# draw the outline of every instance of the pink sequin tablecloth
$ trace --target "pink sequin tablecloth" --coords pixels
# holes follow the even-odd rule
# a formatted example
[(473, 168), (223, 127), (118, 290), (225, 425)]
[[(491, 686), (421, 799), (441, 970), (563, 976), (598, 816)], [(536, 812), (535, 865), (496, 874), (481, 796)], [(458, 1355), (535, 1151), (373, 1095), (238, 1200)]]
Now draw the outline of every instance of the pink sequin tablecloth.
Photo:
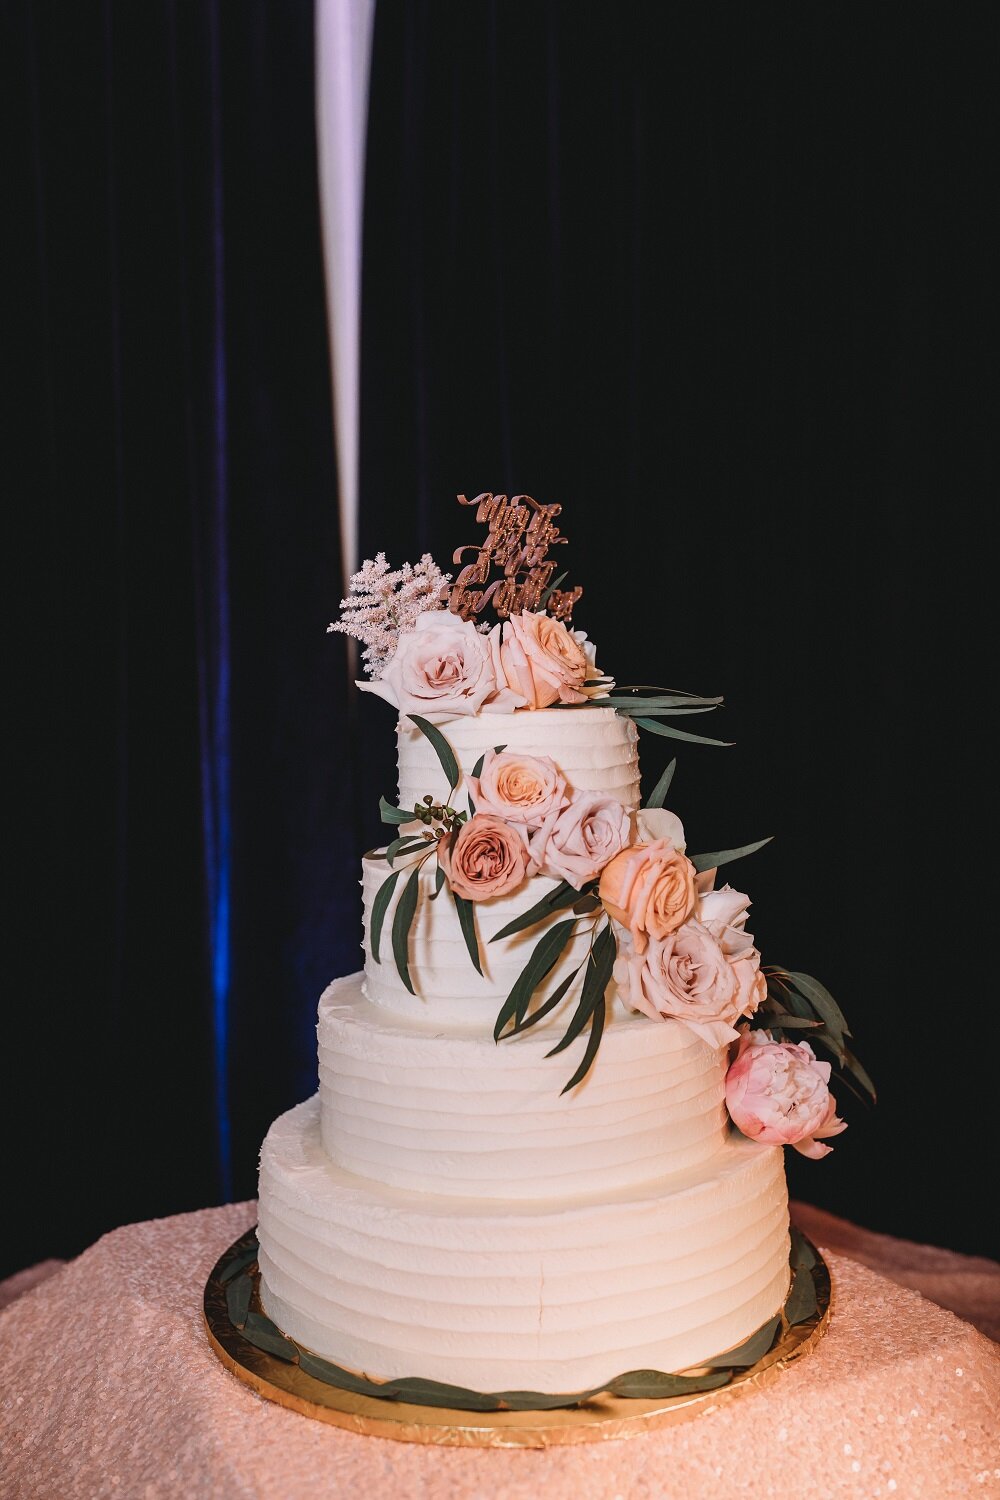
[[(0, 1495), (5, 1500), (93, 1500), (97, 1497), (294, 1500), (357, 1495), (389, 1500), (655, 1500), (745, 1497), (895, 1497), (900, 1500), (1000, 1493), (1000, 1349), (970, 1323), (861, 1263), (888, 1254), (881, 1237), (857, 1232), (857, 1244), (842, 1244), (850, 1226), (803, 1208), (798, 1217), (826, 1254), (835, 1280), (834, 1320), (816, 1350), (773, 1384), (683, 1423), (629, 1439), (541, 1451), (432, 1448), (361, 1436), (309, 1420), (256, 1396), (222, 1368), (207, 1344), (201, 1313), (203, 1285), (219, 1254), (256, 1219), (252, 1202), (123, 1227), (12, 1301), (0, 1315)], [(971, 1262), (974, 1285), (954, 1292), (995, 1315), (1000, 1271), (988, 1261)], [(949, 1259), (961, 1281), (963, 1258), (932, 1250), (928, 1274), (947, 1280)], [(901, 1280), (922, 1275), (913, 1246), (904, 1248)]]

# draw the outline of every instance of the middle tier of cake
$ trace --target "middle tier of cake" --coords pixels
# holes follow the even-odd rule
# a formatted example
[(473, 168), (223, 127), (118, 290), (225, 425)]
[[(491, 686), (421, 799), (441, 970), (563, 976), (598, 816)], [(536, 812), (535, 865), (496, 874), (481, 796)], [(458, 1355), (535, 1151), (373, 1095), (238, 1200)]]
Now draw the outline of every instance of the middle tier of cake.
[(488, 1031), (449, 1028), (386, 1012), (366, 999), (360, 973), (331, 983), (319, 1003), (318, 1044), (323, 1146), (333, 1162), (359, 1176), (408, 1190), (482, 1198), (559, 1199), (626, 1188), (695, 1169), (719, 1153), (729, 1134), (724, 1099), (726, 1050), (710, 1047), (680, 1023), (630, 1015), (610, 1020), (588, 1077), (567, 1096), (559, 1091), (578, 1063), (587, 1039), (581, 1036), (559, 1056), (548, 1057), (554, 1038), (541, 1027), (496, 1044)]

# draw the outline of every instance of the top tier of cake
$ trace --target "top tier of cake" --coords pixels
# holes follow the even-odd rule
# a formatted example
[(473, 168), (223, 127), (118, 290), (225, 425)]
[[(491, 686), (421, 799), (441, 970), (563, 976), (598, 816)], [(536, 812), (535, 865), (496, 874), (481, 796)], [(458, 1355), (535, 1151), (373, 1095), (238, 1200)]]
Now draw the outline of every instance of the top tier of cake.
[[(499, 746), (528, 755), (552, 758), (574, 790), (599, 791), (614, 796), (630, 809), (639, 807), (640, 786), (636, 728), (632, 721), (605, 707), (549, 708), (504, 714), (484, 713), (454, 719), (441, 727), (464, 772), (471, 773), (482, 753)], [(399, 806), (410, 809), (429, 793), (440, 799), (449, 789), (431, 743), (408, 719), (401, 719), (398, 728)], [(464, 793), (458, 806), (465, 807)]]

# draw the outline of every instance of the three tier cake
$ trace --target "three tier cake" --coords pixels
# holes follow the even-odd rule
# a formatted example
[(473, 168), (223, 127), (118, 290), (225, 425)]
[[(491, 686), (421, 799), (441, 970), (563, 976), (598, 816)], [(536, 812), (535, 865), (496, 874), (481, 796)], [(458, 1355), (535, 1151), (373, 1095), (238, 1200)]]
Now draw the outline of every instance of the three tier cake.
[[(866, 1082), (846, 1043), (846, 1023), (829, 993), (809, 976), (764, 969), (745, 924), (749, 898), (717, 880), (718, 867), (760, 846), (692, 856), (679, 819), (664, 807), (672, 765), (642, 806), (637, 746), (639, 729), (692, 742), (678, 714), (711, 711), (719, 702), (669, 690), (624, 691), (599, 672), (591, 643), (567, 624), (579, 591), (554, 589), (546, 551), (559, 537), (552, 508), (521, 497), (481, 495), (474, 501), (488, 537), (453, 583), (427, 559), (393, 575), (381, 555), (357, 575), (341, 626), (364, 639), (370, 684), (398, 710), (398, 800), (382, 809), (395, 837), (363, 859), (364, 971), (333, 982), (318, 1005), (319, 1094), (274, 1121), (261, 1151), (258, 1237), (261, 1305), (280, 1331), (324, 1359), (376, 1380), (418, 1376), (480, 1391), (575, 1392), (632, 1371), (682, 1372), (743, 1343), (777, 1315), (789, 1291), (789, 1226), (782, 1144), (825, 1155), (824, 1138), (842, 1130), (814, 1042)], [(488, 604), (499, 620), (481, 624)]]

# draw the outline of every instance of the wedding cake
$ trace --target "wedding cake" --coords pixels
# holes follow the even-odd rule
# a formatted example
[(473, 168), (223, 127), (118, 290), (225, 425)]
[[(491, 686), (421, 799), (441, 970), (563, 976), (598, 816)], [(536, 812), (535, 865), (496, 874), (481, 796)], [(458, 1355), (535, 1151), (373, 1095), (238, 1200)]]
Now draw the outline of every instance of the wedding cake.
[(749, 897), (718, 880), (718, 867), (761, 846), (692, 855), (680, 819), (664, 806), (673, 764), (643, 802), (637, 744), (640, 730), (692, 743), (679, 715), (712, 711), (720, 702), (670, 690), (624, 690), (598, 671), (592, 644), (567, 622), (580, 591), (552, 586), (557, 507), (488, 493), (473, 500), (488, 535), (453, 583), (429, 558), (391, 574), (382, 554), (356, 575), (338, 627), (362, 638), (371, 681), (363, 684), (398, 710), (398, 799), (381, 807), (394, 836), (363, 859), (364, 970), (331, 983), (318, 1004), (319, 1093), (274, 1121), (261, 1150), (258, 1230), (261, 1307), (283, 1335), (320, 1358), (376, 1381), (416, 1376), (476, 1391), (570, 1392), (599, 1387), (627, 1371), (684, 1372), (744, 1343), (779, 1313), (789, 1292), (789, 1223), (782, 1145), (820, 1157), (841, 1123), (813, 1042), (856, 1071), (841, 1012), (811, 976), (764, 968), (746, 925)]

